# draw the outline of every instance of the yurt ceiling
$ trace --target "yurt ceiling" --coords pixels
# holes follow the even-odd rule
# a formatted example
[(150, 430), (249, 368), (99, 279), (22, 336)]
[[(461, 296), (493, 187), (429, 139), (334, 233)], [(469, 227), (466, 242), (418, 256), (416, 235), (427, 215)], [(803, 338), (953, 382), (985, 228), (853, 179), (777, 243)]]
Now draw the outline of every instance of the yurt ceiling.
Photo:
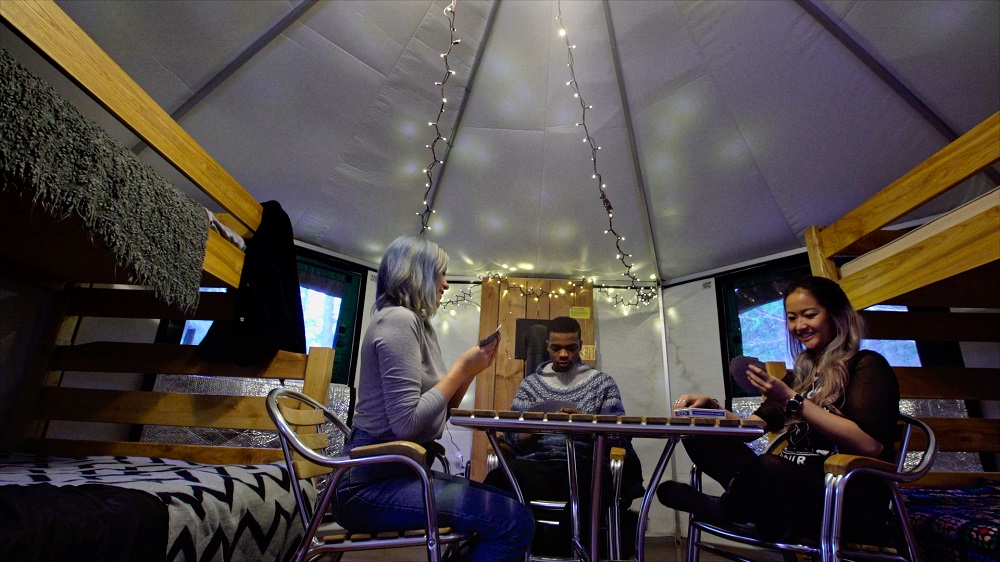
[[(803, 248), (806, 227), (829, 224), (1000, 108), (1000, 3), (995, 0), (652, 0), (457, 0), (451, 13), (443, 0), (149, 0), (58, 0), (61, 7), (259, 201), (278, 200), (290, 216), (297, 240), (364, 264), (375, 264), (386, 245), (399, 235), (423, 230), (421, 213), (432, 208), (425, 235), (440, 243), (451, 256), (449, 277), (471, 277), (491, 272), (530, 277), (593, 278), (602, 283), (657, 282), (668, 284)], [(3, 44), (194, 198), (187, 181), (83, 96), (5, 28)], [(907, 223), (935, 215), (998, 184), (993, 169), (905, 218)], [(609, 220), (600, 185), (614, 212)]]

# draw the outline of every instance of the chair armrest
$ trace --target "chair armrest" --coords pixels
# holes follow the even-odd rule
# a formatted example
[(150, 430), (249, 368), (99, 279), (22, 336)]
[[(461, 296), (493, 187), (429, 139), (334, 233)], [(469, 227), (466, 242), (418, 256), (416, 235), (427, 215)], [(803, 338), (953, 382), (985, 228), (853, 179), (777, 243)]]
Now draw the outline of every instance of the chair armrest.
[(427, 465), (427, 450), (422, 446), (416, 443), (408, 441), (393, 441), (389, 442), (375, 444), (358, 447), (351, 449), (349, 453), (350, 458), (356, 459), (382, 455), (397, 454), (409, 457), (425, 466)]
[(870, 457), (846, 454), (834, 454), (826, 459), (824, 463), (824, 468), (826, 472), (838, 476), (842, 476), (853, 470), (863, 468), (867, 471), (873, 471), (882, 472), (888, 474), (897, 474), (897, 467), (893, 464)]

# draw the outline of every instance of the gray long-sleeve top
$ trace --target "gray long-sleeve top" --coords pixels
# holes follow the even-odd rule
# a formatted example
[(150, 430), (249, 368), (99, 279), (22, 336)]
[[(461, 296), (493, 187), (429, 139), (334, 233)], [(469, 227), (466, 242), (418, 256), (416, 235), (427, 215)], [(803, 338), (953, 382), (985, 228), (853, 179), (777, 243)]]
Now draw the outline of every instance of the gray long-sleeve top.
[(407, 440), (423, 443), (441, 438), (445, 427), (448, 401), (442, 392), (433, 388), (447, 372), (435, 333), (413, 312), (403, 307), (387, 306), (373, 314), (372, 321), (363, 338), (360, 354), (361, 367), (356, 411), (353, 420), (354, 427), (362, 430), (378, 441)]

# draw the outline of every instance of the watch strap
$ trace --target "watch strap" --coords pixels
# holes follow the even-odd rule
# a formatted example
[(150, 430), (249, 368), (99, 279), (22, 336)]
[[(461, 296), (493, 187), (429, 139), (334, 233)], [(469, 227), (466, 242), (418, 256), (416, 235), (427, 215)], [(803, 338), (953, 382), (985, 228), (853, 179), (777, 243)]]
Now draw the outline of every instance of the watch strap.
[(805, 398), (799, 393), (797, 393), (786, 402), (784, 413), (787, 418), (799, 412), (803, 409)]

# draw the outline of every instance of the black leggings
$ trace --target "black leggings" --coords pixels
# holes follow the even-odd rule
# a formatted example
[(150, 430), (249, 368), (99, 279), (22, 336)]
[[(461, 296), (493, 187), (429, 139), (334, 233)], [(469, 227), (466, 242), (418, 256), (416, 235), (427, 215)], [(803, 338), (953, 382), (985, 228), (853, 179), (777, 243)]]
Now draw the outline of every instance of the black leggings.
[[(821, 467), (800, 465), (777, 455), (767, 454), (758, 456), (739, 438), (714, 438), (687, 438), (682, 441), (693, 462), (706, 474), (722, 484), (726, 490), (721, 499), (721, 507), (726, 518), (734, 522), (753, 523), (762, 539), (776, 539), (788, 533), (796, 536), (819, 537), (822, 518), (824, 490), (824, 473)], [(844, 535), (859, 540), (871, 540), (884, 535), (886, 517), (888, 513), (889, 490), (880, 482), (860, 476), (853, 479), (849, 485), (843, 520)]]

